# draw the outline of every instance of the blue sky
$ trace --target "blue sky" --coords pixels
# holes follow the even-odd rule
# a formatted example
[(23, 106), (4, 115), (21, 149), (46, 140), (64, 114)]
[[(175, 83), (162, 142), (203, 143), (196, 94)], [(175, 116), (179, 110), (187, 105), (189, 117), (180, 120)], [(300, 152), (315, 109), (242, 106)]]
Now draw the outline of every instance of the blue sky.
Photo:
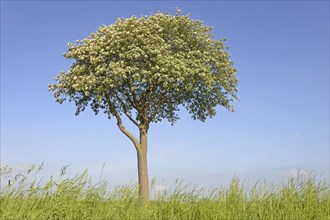
[[(67, 50), (66, 44), (86, 37), (103, 24), (111, 24), (119, 17), (141, 16), (160, 11), (174, 13), (177, 5), (184, 13), (191, 13), (191, 18), (202, 20), (206, 24), (214, 27), (215, 38), (226, 38), (235, 66), (238, 70), (240, 102), (234, 102), (236, 113), (230, 113), (219, 107), (217, 116), (204, 123), (192, 120), (186, 111), (180, 111), (181, 119), (173, 126), (166, 122), (151, 125), (149, 132), (149, 175), (166, 184), (173, 184), (177, 177), (185, 182), (212, 187), (228, 183), (235, 174), (244, 180), (253, 182), (264, 178), (275, 182), (295, 174), (299, 169), (303, 172), (312, 171), (328, 179), (329, 175), (329, 1), (281, 1), (277, 2), (245, 1), (101, 1), (12, 1), (1, 1), (1, 164), (21, 170), (34, 163), (45, 162), (45, 173), (57, 173), (62, 166), (70, 164), (69, 172), (76, 173), (87, 168), (92, 176), (97, 177), (105, 163), (104, 175), (114, 185), (137, 181), (136, 152), (131, 142), (117, 128), (115, 121), (107, 119), (105, 115), (95, 116), (89, 109), (76, 118), (73, 103), (57, 104), (46, 87), (61, 70), (67, 70), (72, 62), (61, 55)], [(137, 134), (135, 128), (125, 121), (127, 128)]]

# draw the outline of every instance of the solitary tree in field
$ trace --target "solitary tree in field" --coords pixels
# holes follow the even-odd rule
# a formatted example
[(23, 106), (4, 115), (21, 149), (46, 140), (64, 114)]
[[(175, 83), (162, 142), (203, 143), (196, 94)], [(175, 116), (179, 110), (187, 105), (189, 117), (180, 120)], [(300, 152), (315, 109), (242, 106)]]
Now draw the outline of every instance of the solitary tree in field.
[[(192, 19), (187, 15), (183, 16), (178, 9), (175, 16), (159, 13), (138, 18), (134, 16), (127, 19), (119, 18), (114, 24), (100, 27), (96, 32), (82, 40), (78, 40), (76, 44), (68, 43), (69, 48), (64, 57), (75, 61), (67, 72), (61, 72), (55, 79), (56, 83), (48, 85), (57, 102), (61, 103), (67, 99), (74, 102), (77, 108), (76, 115), (83, 111), (89, 105), (97, 115), (101, 110), (110, 118), (114, 117), (120, 130), (133, 142), (137, 152), (139, 188), (139, 199), (148, 201), (149, 193), (147, 158), (147, 136), (150, 123), (156, 123), (166, 119), (172, 124), (179, 118), (177, 114), (180, 106), (186, 108), (193, 118), (204, 122), (207, 117), (216, 116), (216, 107), (220, 105), (233, 112), (231, 103), (236, 97), (238, 81), (236, 77), (236, 72), (227, 50), (224, 46), (224, 40), (215, 40), (210, 28), (201, 21)], [(124, 125), (122, 119), (125, 115), (139, 130), (139, 138), (135, 137)]]

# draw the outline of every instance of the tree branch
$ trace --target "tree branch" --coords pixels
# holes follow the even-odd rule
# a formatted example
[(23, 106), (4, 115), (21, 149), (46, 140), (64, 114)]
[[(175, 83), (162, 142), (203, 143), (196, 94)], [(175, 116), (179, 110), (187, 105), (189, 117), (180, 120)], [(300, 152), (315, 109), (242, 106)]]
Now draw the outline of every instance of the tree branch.
[(128, 80), (126, 81), (129, 87), (129, 89), (133, 98), (133, 103), (128, 94), (126, 94), (126, 95), (131, 103), (133, 107), (134, 105), (136, 109), (139, 110), (138, 108), (140, 107), (139, 104), (138, 100), (137, 99), (136, 95), (132, 89), (133, 86), (132, 85), (130, 81)]
[(131, 105), (137, 110), (138, 110), (137, 106), (136, 106), (127, 92), (124, 92), (118, 89), (118, 91), (122, 93), (122, 94), (126, 96)]
[(124, 111), (124, 114), (138, 127), (139, 127), (139, 123), (135, 120), (129, 115), (124, 103), (119, 97), (120, 96), (116, 95), (118, 100), (119, 100)]
[(138, 140), (123, 126), (122, 120), (114, 105), (111, 101), (109, 95), (104, 96), (106, 97), (107, 103), (108, 103), (110, 112), (116, 117), (117, 121), (117, 125), (122, 132), (132, 141), (136, 148), (139, 146)]
[(156, 115), (159, 108), (162, 103), (163, 105), (164, 98), (163, 94), (164, 96), (166, 92), (164, 92), (160, 97), (153, 110), (150, 116), (147, 121), (147, 124), (149, 124), (153, 119)]
[(137, 110), (138, 110), (138, 107), (137, 106), (132, 100), (128, 93), (123, 93), (127, 98), (131, 105)]
[[(157, 87), (160, 85), (158, 84), (157, 84), (153, 86), (151, 90), (151, 95), (150, 100), (147, 101), (146, 98), (144, 102), (145, 102), (145, 106), (144, 104), (143, 109), (149, 109), (149, 108), (154, 100), (156, 94), (158, 93), (156, 93)], [(148, 94), (144, 95), (147, 96), (147, 95)]]

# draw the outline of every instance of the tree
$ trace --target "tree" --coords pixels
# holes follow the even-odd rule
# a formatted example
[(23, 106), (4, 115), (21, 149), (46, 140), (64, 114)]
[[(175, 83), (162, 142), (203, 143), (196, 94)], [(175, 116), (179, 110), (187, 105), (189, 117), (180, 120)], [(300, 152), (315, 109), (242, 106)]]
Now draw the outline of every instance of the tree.
[[(212, 32), (212, 28), (207, 26), (201, 21), (192, 19), (187, 15), (182, 15), (178, 8), (176, 15), (165, 14), (160, 12), (149, 16), (133, 17), (126, 19), (120, 18), (113, 24), (108, 26), (104, 25), (88, 37), (82, 40), (77, 40), (76, 44), (69, 43), (64, 57), (75, 61), (67, 72), (63, 71), (55, 77), (56, 84), (49, 84), (49, 90), (53, 92), (55, 100), (60, 103), (67, 99), (74, 102), (76, 106), (76, 116), (89, 105), (96, 115), (102, 110), (110, 118), (114, 117), (120, 130), (132, 141), (137, 151), (139, 190), (139, 199), (148, 201), (149, 193), (147, 158), (147, 136), (150, 123), (156, 123), (166, 119), (173, 125), (178, 118), (179, 107), (185, 107), (194, 119), (205, 121), (208, 117), (216, 116), (216, 107), (220, 105), (233, 112), (232, 100), (237, 99), (237, 83), (236, 70), (233, 66), (228, 49), (224, 47), (224, 39), (215, 40)], [(126, 129), (121, 119), (125, 115), (139, 130), (139, 139)]]

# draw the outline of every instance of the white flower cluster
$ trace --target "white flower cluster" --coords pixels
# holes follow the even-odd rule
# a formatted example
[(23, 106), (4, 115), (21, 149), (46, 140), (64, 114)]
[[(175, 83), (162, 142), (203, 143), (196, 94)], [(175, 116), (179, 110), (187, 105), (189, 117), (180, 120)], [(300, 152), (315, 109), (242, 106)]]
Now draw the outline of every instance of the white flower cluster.
[[(104, 25), (85, 39), (76, 41), (76, 44), (68, 43), (68, 52), (63, 56), (76, 61), (67, 72), (61, 72), (56, 78), (56, 84), (49, 85), (49, 90), (53, 92), (56, 99), (61, 102), (66, 95), (76, 100), (77, 105), (85, 104), (87, 100), (97, 97), (111, 96), (115, 103), (125, 103), (126, 109), (138, 108), (137, 111), (142, 111), (147, 114), (152, 114), (152, 106), (156, 106), (158, 102), (162, 102), (162, 106), (157, 109), (159, 118), (175, 118), (173, 111), (177, 110), (179, 105), (183, 105), (198, 119), (205, 120), (206, 116), (211, 116), (215, 114), (214, 108), (219, 104), (230, 110), (231, 108), (230, 101), (236, 98), (237, 86), (236, 70), (233, 65), (228, 51), (224, 50), (224, 40), (214, 40), (210, 28), (200, 21), (192, 20), (188, 15), (182, 16), (178, 12), (174, 17), (168, 14), (159, 13), (138, 18), (134, 16), (126, 19), (120, 18), (113, 24), (108, 26)], [(152, 103), (152, 105), (147, 105), (143, 103)], [(121, 97), (116, 101), (116, 97)], [(99, 98), (94, 100), (103, 100)]]

